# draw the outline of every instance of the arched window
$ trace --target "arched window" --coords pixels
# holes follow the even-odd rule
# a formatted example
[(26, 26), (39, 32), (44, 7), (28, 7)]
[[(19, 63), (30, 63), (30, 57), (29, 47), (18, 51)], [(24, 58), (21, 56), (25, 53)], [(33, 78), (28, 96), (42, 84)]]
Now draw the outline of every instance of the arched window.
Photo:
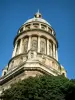
[(43, 38), (41, 38), (40, 47), (40, 52), (46, 54), (46, 40)]
[(37, 37), (32, 37), (31, 49), (37, 51)]
[(24, 42), (24, 52), (26, 53), (28, 49), (28, 38), (29, 37), (25, 38), (23, 44)]

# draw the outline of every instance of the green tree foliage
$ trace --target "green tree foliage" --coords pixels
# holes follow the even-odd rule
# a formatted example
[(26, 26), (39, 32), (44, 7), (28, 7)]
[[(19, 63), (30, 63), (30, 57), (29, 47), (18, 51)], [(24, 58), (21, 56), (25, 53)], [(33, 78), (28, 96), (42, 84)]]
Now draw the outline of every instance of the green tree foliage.
[(75, 80), (70, 80), (62, 76), (41, 76), (37, 77), (34, 77), (36, 78), (30, 77), (29, 78), (19, 82), (15, 84), (11, 85), (11, 88), (7, 90), (3, 91), (3, 96), (2, 94), (3, 99), (1, 100), (75, 100)]

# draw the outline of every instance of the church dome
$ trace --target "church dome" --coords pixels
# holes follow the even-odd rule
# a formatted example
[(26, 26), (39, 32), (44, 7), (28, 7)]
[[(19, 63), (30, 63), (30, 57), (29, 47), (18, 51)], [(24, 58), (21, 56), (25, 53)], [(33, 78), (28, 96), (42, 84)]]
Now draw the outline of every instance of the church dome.
[(34, 18), (36, 17), (32, 18), (26, 21), (24, 24), (31, 22), (37, 21), (40, 22), (47, 24), (50, 26), (51, 26), (47, 21), (41, 18)]
[(34, 18), (28, 19), (24, 24), (37, 21), (37, 22), (41, 22), (49, 25), (50, 26), (51, 26), (44, 18), (43, 20), (41, 13), (39, 13), (39, 10), (34, 16)]

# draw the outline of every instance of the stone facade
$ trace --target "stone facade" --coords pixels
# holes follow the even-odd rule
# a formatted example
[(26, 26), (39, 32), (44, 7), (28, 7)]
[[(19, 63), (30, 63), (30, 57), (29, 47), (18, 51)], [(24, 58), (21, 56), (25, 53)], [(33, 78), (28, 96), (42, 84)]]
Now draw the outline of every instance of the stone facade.
[(14, 40), (14, 49), (12, 55), (12, 57), (8, 63), (8, 64), (4, 69), (2, 73), (2, 77), (0, 79), (0, 93), (4, 90), (10, 87), (11, 85), (12, 84), (19, 81), (20, 80), (22, 80), (30, 76), (34, 77), (37, 76), (46, 74), (51, 75), (57, 76), (58, 75), (62, 75), (62, 74), (66, 76), (66, 72), (63, 66), (62, 67), (58, 61), (58, 43), (56, 39), (56, 34), (54, 30), (48, 22), (42, 18), (42, 15), (38, 12), (37, 12), (34, 17), (35, 18), (30, 19), (23, 24), (18, 31), (17, 35)]

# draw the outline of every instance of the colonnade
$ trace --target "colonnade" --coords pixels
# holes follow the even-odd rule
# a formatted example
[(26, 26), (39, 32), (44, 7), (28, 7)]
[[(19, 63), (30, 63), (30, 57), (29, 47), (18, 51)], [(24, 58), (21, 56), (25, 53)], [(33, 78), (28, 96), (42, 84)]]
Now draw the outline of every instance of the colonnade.
[[(45, 38), (46, 42), (46, 46), (43, 48), (46, 50), (44, 54), (45, 54), (54, 58), (58, 61), (58, 53), (56, 44), (50, 41), (49, 39)], [(23, 38), (21, 39), (20, 40), (19, 49), (17, 44), (19, 43), (17, 43), (18, 41), (15, 43), (15, 45), (12, 56), (13, 57), (19, 54), (24, 53), (24, 48), (23, 50), (24, 47)], [(40, 53), (41, 49), (41, 36), (37, 36), (37, 52)], [(28, 45), (27, 43), (28, 47), (27, 45), (27, 51), (31, 50), (32, 38), (34, 36), (29, 36), (28, 39)], [(50, 43), (52, 47), (51, 48), (49, 47)], [(16, 51), (17, 49), (18, 47), (18, 51)], [(35, 35), (34, 37), (36, 37)], [(42, 38), (43, 38), (43, 37), (42, 36)], [(26, 38), (24, 38), (24, 39), (25, 39)]]

